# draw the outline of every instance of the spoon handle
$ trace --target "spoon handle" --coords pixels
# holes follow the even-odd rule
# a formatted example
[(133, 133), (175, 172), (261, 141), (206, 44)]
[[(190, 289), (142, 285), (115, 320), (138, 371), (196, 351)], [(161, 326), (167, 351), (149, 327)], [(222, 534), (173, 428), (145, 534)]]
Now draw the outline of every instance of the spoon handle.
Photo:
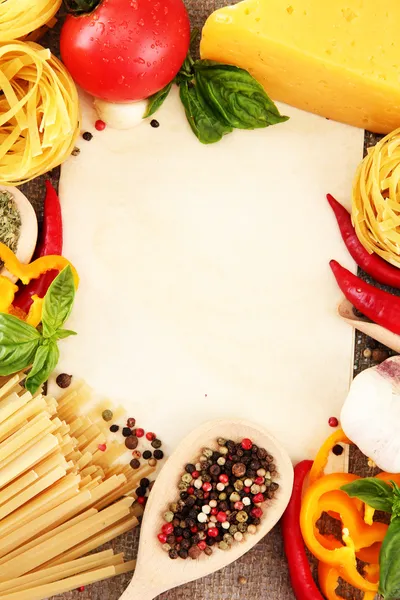
[(143, 581), (142, 579), (133, 577), (132, 581), (128, 587), (120, 598), (120, 600), (152, 600), (162, 592), (150, 586), (149, 581)]

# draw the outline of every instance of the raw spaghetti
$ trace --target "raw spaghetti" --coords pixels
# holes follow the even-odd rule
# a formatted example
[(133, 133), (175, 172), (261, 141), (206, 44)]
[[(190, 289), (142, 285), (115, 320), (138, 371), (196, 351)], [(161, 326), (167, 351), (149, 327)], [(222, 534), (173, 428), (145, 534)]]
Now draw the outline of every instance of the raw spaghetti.
[(50, 51), (35, 43), (15, 41), (11, 43), (0, 43), (0, 88), (2, 93), (0, 97), (0, 185), (18, 185), (34, 178), (61, 164), (71, 154), (79, 129), (79, 106), (77, 90), (72, 79), (60, 61), (52, 55)]
[(50, 22), (61, 6), (62, 0), (0, 0), (0, 42), (9, 41), (20, 38), (28, 34)]
[(357, 235), (361, 243), (370, 253), (374, 252), (395, 266), (400, 267), (400, 128), (384, 138), (373, 148), (369, 149), (368, 154), (358, 168), (353, 186), (352, 216)]

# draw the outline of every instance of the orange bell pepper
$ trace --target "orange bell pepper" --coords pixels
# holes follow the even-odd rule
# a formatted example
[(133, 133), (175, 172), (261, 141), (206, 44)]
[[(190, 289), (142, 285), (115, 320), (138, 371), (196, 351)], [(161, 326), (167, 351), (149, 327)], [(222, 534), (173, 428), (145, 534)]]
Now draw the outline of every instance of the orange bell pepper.
[[(322, 562), (338, 569), (340, 576), (353, 586), (363, 591), (377, 592), (378, 585), (368, 581), (357, 571), (356, 548), (362, 548), (382, 539), (381, 529), (375, 528), (373, 534), (366, 536), (367, 543), (362, 542), (364, 532), (360, 523), (365, 527), (369, 528), (362, 520), (355, 506), (345, 493), (341, 492), (340, 487), (359, 478), (357, 476), (345, 473), (335, 473), (316, 480), (308, 489), (304, 495), (300, 517), (300, 525), (305, 544), (313, 555)], [(331, 550), (323, 547), (315, 533), (317, 521), (323, 512), (330, 509), (340, 513), (342, 521), (346, 529), (343, 530), (343, 540), (345, 545)], [(322, 498), (330, 492), (337, 492), (334, 497)], [(356, 538), (357, 546), (350, 535), (350, 529)]]
[[(319, 585), (323, 593), (327, 600), (343, 600), (342, 596), (338, 595), (337, 590), (339, 583), (340, 573), (338, 569), (320, 562), (318, 566), (318, 579)], [(376, 595), (375, 591), (364, 592), (364, 600), (374, 600)], [(376, 571), (375, 570), (367, 574), (366, 578), (376, 583)], [(377, 565), (373, 566), (377, 568)]]
[(311, 484), (319, 478), (323, 476), (329, 457), (329, 455), (335, 445), (339, 443), (343, 443), (350, 444), (352, 443), (345, 434), (342, 429), (339, 429), (327, 438), (319, 450), (313, 464), (310, 474), (309, 479), (309, 483)]
[[(377, 564), (379, 563), (379, 559), (380, 551), (382, 544), (381, 542), (374, 542), (371, 546), (362, 548), (356, 551), (356, 557), (360, 560), (366, 563)], [(322, 546), (328, 549), (333, 550), (337, 548), (343, 547), (344, 544), (333, 535), (331, 534), (321, 534), (316, 527), (315, 536)]]
[[(70, 264), (73, 273), (76, 289), (79, 284), (79, 278), (75, 269), (68, 260), (61, 256), (47, 256), (41, 257), (27, 265), (21, 263), (13, 252), (4, 244), (0, 242), (0, 259), (4, 264), (5, 268), (25, 285), (29, 283), (32, 279), (36, 279), (45, 273), (52, 270), (56, 270), (60, 271)], [(13, 309), (12, 304), (18, 288), (11, 280), (4, 276), (0, 276), (0, 312), (7, 313), (12, 313)], [(41, 317), (41, 303), (37, 302), (28, 316), (28, 322), (33, 325), (39, 324)]]

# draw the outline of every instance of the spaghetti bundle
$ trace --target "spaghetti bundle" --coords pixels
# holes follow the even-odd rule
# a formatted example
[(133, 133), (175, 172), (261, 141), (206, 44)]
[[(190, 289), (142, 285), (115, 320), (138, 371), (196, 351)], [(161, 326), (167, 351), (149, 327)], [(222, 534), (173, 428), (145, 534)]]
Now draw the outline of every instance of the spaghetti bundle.
[(28, 34), (50, 22), (61, 6), (62, 0), (0, 0), (0, 42), (8, 41), (20, 38)]
[(363, 245), (370, 253), (374, 252), (393, 265), (400, 267), (400, 128), (384, 138), (373, 148), (369, 149), (368, 154), (358, 168), (353, 186), (352, 217), (358, 238)]
[[(134, 570), (135, 561), (124, 562), (124, 555), (107, 550), (91, 554), (97, 548), (136, 527), (143, 510), (141, 505), (135, 501), (140, 479), (149, 475), (155, 470), (146, 464), (136, 471), (128, 466), (117, 461), (127, 451), (124, 443), (109, 439), (108, 425), (101, 417), (103, 410), (113, 408), (108, 400), (90, 409), (93, 394), (83, 382), (68, 388), (58, 401), (39, 392), (34, 397), (21, 386), (24, 374), (0, 380), (0, 599), (27, 600), (41, 600), (98, 581)], [(123, 410), (113, 410), (115, 416), (122, 416)]]
[(18, 185), (45, 173), (60, 164), (70, 155), (79, 131), (79, 107), (77, 90), (72, 79), (60, 61), (52, 55), (50, 51), (35, 43), (15, 41), (0, 44), (0, 134), (0, 185)]

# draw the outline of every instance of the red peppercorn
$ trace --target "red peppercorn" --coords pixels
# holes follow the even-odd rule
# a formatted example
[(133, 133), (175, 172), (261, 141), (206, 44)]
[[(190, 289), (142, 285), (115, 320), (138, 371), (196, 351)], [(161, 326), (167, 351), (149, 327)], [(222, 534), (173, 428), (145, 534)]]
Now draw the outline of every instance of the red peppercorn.
[(243, 490), (246, 494), (250, 493), (251, 489), (250, 487), (245, 486), (243, 489)]
[(160, 543), (165, 544), (167, 540), (167, 535), (163, 533), (161, 533), (157, 536)]
[(95, 123), (95, 127), (97, 131), (103, 131), (106, 127), (106, 123), (104, 121), (99, 119)]
[(144, 431), (142, 428), (137, 428), (136, 431), (136, 437), (140, 438), (143, 437), (145, 432)]
[(253, 499), (253, 503), (258, 504), (264, 502), (264, 497), (262, 493), (257, 493), (259, 494), (254, 495)]
[(198, 531), (198, 530), (197, 526), (192, 526), (190, 529), (192, 533), (197, 533)]
[(137, 502), (142, 505), (145, 505), (147, 501), (147, 498), (143, 496), (137, 498)]
[(208, 499), (210, 495), (210, 492), (204, 492), (203, 498), (206, 499)]
[(79, 592), (84, 592), (85, 590), (85, 586), (81, 586), (76, 590)]
[(216, 515), (218, 514), (218, 509), (215, 507), (214, 506), (211, 510), (211, 515), (215, 516)]
[(172, 523), (165, 523), (162, 527), (162, 532), (167, 535), (171, 535), (172, 534), (174, 530), (174, 525), (173, 527)]
[(183, 540), (183, 536), (177, 536), (176, 538), (176, 542), (179, 543)]
[(208, 492), (211, 490), (212, 490), (212, 486), (210, 482), (204, 482), (202, 486), (203, 491)]
[(229, 454), (228, 457), (229, 460), (232, 460), (233, 459), (233, 455)]
[(105, 444), (99, 444), (98, 446), (98, 450), (102, 452), (105, 452), (107, 448), (107, 445)]
[(152, 440), (156, 439), (156, 434), (152, 432), (148, 432), (147, 434), (146, 432), (146, 439), (150, 441), (154, 441)]
[(193, 471), (191, 475), (192, 475), (192, 478), (197, 479), (199, 476), (199, 472), (195, 470), (196, 471)]
[(222, 523), (226, 521), (227, 520), (227, 516), (225, 512), (221, 511), (219, 511), (216, 516), (218, 522)]
[(253, 446), (253, 444), (251, 440), (247, 438), (244, 438), (241, 443), (243, 450), (251, 450)]
[(328, 423), (330, 427), (334, 428), (338, 426), (339, 424), (339, 422), (337, 418), (335, 417), (330, 417)]
[(263, 514), (262, 508), (256, 507), (252, 509), (250, 514), (255, 518), (261, 518)]
[(206, 542), (203, 540), (201, 540), (197, 545), (200, 550), (203, 551), (204, 551), (207, 546)]
[(229, 482), (229, 478), (228, 475), (224, 474), (220, 474), (222, 475), (219, 475), (219, 481), (224, 484), (227, 484)]
[(262, 485), (263, 484), (265, 480), (264, 477), (263, 477), (260, 476), (256, 478), (254, 482), (258, 485)]
[(208, 537), (217, 537), (219, 534), (218, 528), (214, 527), (212, 527), (207, 530)]
[(239, 501), (238, 501), (234, 503), (234, 509), (239, 511), (243, 510), (244, 506), (243, 502)]
[(190, 495), (194, 494), (194, 487), (190, 487), (187, 489), (187, 493)]

